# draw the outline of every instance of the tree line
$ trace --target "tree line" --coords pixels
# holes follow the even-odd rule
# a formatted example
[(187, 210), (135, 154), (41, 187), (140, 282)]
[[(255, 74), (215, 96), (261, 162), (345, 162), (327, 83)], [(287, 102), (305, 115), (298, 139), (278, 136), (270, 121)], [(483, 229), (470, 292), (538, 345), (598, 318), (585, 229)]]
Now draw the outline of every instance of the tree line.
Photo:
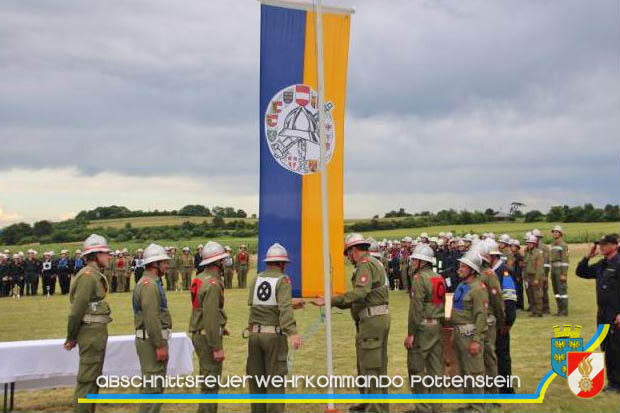
[(166, 216), (190, 216), (209, 217), (236, 218), (247, 218), (247, 213), (242, 209), (236, 209), (232, 207), (227, 207), (215, 206), (211, 208), (202, 205), (194, 204), (192, 205), (187, 205), (178, 210), (156, 210), (151, 211), (135, 210), (131, 210), (123, 206), (117, 206), (115, 205), (103, 207), (98, 207), (94, 209), (81, 211), (76, 215), (75, 219), (90, 221), (102, 219), (132, 218), (139, 217)]
[[(345, 226), (345, 231), (353, 231), (357, 232), (411, 228), (417, 228), (430, 226), (480, 224), (489, 222), (522, 220), (526, 222), (558, 222), (562, 223), (575, 222), (620, 222), (620, 206), (607, 204), (604, 208), (595, 208), (590, 202), (582, 206), (571, 207), (566, 205), (551, 207), (546, 214), (538, 210), (531, 210), (524, 214), (516, 207), (511, 207), (511, 213), (503, 215), (488, 207), (485, 211), (475, 211), (448, 209), (441, 210), (435, 213), (424, 211), (417, 213), (409, 213), (403, 208), (387, 212), (381, 220), (377, 214), (369, 221), (362, 221), (351, 224)], [(511, 205), (525, 206), (515, 202)]]
[[(180, 210), (174, 215), (210, 217), (198, 213), (208, 211), (213, 219), (200, 223), (184, 222), (178, 225), (145, 227), (135, 228), (129, 222), (122, 228), (115, 228), (99, 226), (93, 227), (88, 225), (97, 220), (86, 218), (98, 210), (100, 218), (127, 218), (128, 213), (139, 213), (143, 211), (131, 211), (123, 206), (100, 207), (90, 211), (83, 211), (74, 219), (54, 223), (46, 220), (36, 222), (32, 225), (25, 223), (18, 223), (3, 228), (0, 233), (0, 244), (13, 245), (36, 243), (52, 243), (81, 241), (94, 231), (113, 241), (125, 242), (132, 240), (142, 241), (159, 239), (178, 240), (200, 237), (212, 238), (224, 236), (241, 237), (252, 237), (258, 234), (258, 222), (236, 219), (226, 222), (223, 218), (236, 218), (226, 215), (242, 211), (245, 218), (245, 211), (218, 207), (210, 209), (199, 205), (188, 205)], [(361, 232), (409, 228), (416, 228), (439, 225), (462, 225), (494, 222), (498, 220), (497, 212), (489, 208), (484, 211), (475, 211), (448, 209), (441, 210), (435, 213), (424, 211), (414, 214), (406, 212), (404, 207), (384, 214), (387, 219), (379, 219), (378, 214), (368, 221), (361, 221), (345, 225), (345, 232)], [(538, 210), (531, 210), (524, 214), (517, 210), (501, 218), (509, 221), (522, 220), (528, 222), (620, 222), (620, 205), (608, 205), (602, 208), (596, 208), (590, 202), (582, 206), (554, 206), (545, 214)]]
[(19, 223), (4, 227), (0, 233), (0, 244), (9, 245), (15, 245), (37, 243), (54, 243), (83, 241), (89, 235), (94, 232), (104, 236), (111, 241), (125, 242), (131, 240), (142, 241), (162, 239), (171, 240), (180, 240), (198, 237), (213, 238), (225, 236), (240, 237), (249, 237), (256, 236), (258, 232), (258, 221), (248, 221), (241, 219), (237, 219), (226, 222), (222, 216), (217, 215), (209, 221), (206, 220), (200, 223), (194, 223), (186, 221), (178, 225), (142, 227), (137, 228), (128, 223), (122, 228), (105, 227), (101, 226), (95, 227), (89, 227), (89, 221), (73, 219), (55, 223), (45, 220), (36, 222), (32, 225), (25, 223)]

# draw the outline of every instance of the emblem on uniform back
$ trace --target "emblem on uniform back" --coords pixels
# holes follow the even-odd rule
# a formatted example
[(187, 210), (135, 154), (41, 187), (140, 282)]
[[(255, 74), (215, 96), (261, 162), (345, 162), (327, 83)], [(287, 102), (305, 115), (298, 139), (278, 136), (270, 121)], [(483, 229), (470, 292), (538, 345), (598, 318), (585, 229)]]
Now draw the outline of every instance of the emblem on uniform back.
[(551, 362), (552, 370), (563, 378), (567, 378), (567, 353), (581, 351), (583, 346), (583, 339), (579, 337), (582, 326), (576, 325), (573, 330), (571, 325), (567, 324), (562, 327), (556, 325), (553, 327), (555, 336), (551, 341)]
[(258, 287), (257, 291), (257, 295), (258, 299), (264, 302), (268, 300), (271, 296), (272, 292), (270, 283), (266, 281), (263, 281)]
[[(302, 84), (295, 84), (286, 87), (275, 94), (267, 106), (264, 122), (266, 142), (272, 155), (279, 165), (292, 172), (303, 175), (314, 173), (318, 171), (320, 164), (320, 151), (317, 94), (310, 86)], [(331, 161), (336, 136), (332, 114), (333, 104), (329, 101), (325, 106), (325, 122), (326, 162)]]

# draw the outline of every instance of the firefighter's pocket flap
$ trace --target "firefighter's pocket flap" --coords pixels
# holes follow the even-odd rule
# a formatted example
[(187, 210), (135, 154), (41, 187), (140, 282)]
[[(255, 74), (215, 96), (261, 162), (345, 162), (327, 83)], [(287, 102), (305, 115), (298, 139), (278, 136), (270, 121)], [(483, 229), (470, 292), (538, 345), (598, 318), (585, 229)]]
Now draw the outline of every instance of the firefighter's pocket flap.
[(380, 339), (375, 337), (371, 337), (369, 338), (365, 338), (361, 340), (360, 346), (362, 349), (369, 350), (373, 349), (380, 348), (382, 344)]

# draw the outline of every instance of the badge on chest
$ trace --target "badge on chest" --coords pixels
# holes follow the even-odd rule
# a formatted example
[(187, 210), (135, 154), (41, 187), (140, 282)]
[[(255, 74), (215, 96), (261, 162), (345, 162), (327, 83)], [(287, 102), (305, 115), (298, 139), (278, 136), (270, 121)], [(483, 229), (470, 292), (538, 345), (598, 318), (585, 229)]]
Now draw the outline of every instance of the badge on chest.
[(265, 277), (258, 276), (256, 282), (254, 289), (252, 305), (258, 305), (275, 306), (277, 305), (276, 294), (276, 286), (279, 278)]

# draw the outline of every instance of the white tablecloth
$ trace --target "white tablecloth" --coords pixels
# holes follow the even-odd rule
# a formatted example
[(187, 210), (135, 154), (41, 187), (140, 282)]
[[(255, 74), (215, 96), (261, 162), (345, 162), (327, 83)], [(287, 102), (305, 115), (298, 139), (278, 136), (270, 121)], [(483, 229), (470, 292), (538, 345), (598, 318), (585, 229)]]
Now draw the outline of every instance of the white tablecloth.
[[(15, 389), (33, 389), (75, 385), (79, 361), (79, 352), (77, 347), (70, 351), (66, 351), (63, 347), (64, 339), (37, 340), (8, 342), (0, 342), (0, 383), (7, 383), (16, 382)], [(131, 335), (123, 336), (110, 336), (107, 343), (105, 360), (103, 370), (103, 375), (124, 375), (129, 376), (140, 375), (140, 366), (135, 347), (135, 336)], [(194, 350), (191, 341), (184, 332), (173, 333), (168, 342), (169, 348), (168, 375), (189, 375), (193, 373), (192, 355)], [(4, 386), (0, 386), (1, 393)]]

